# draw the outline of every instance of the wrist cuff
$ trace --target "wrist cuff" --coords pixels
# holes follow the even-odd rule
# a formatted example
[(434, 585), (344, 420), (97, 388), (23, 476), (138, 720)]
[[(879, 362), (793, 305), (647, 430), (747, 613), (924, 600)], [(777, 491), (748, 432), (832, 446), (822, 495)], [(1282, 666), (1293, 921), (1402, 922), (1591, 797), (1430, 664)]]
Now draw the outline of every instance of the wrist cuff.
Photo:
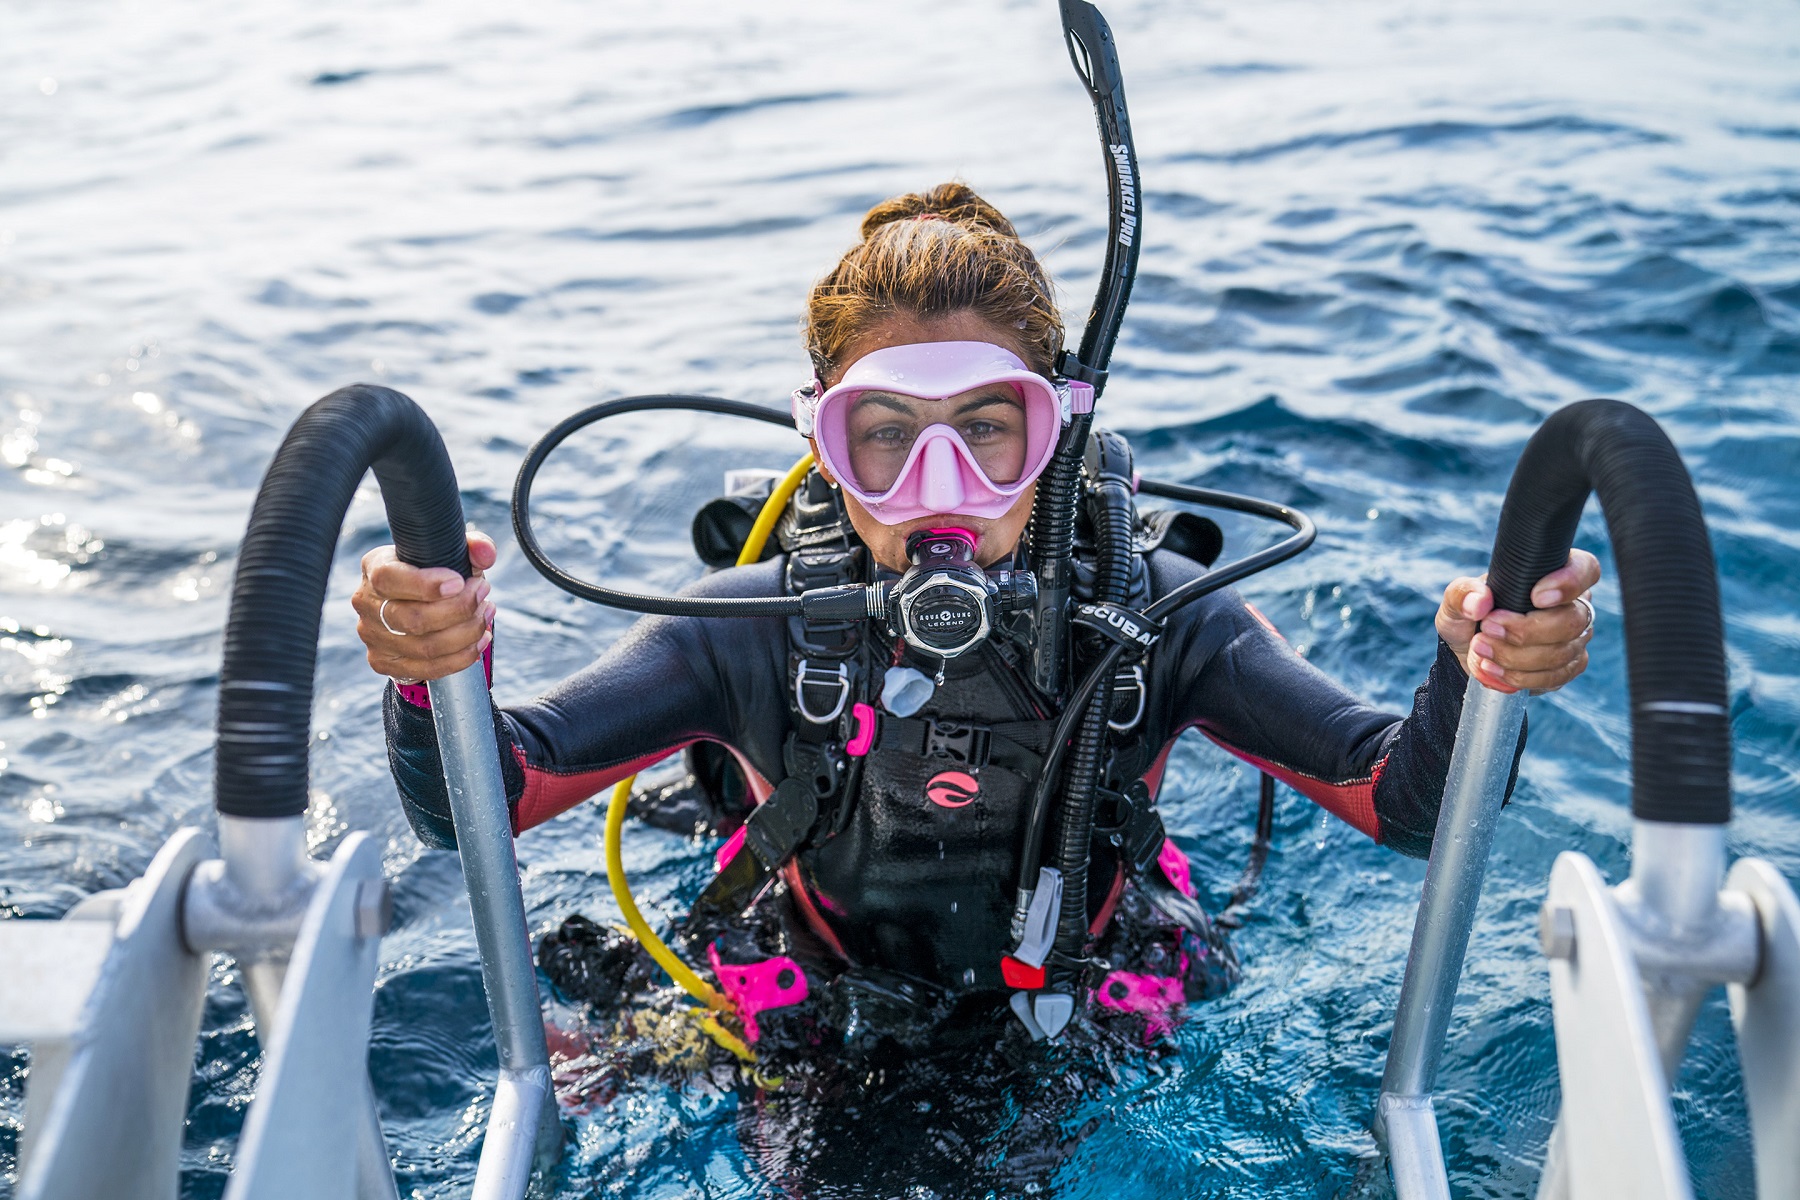
[[(396, 691), (402, 699), (412, 706), (429, 711), (431, 707), (430, 695), (428, 685), (422, 682), (403, 682), (395, 680)], [(481, 659), (486, 680), (491, 690), (493, 671), (493, 642), (490, 638), (489, 644), (483, 652)]]

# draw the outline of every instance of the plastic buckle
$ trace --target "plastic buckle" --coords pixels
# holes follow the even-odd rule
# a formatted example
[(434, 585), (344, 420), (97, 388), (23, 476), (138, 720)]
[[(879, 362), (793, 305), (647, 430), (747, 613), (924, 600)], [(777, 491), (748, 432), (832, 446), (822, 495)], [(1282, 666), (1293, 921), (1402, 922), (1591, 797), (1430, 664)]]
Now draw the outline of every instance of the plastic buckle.
[(976, 767), (984, 766), (988, 762), (991, 743), (991, 732), (984, 728), (932, 721), (927, 721), (923, 752), (928, 757), (941, 757)]
[(1112, 678), (1112, 688), (1120, 687), (1121, 680), (1129, 680), (1125, 686), (1138, 688), (1138, 711), (1131, 713), (1129, 721), (1117, 721), (1107, 718), (1107, 728), (1118, 734), (1124, 734), (1138, 728), (1138, 721), (1143, 720), (1143, 710), (1150, 699), (1150, 694), (1143, 683), (1143, 664), (1133, 664), (1129, 671), (1122, 671)]
[[(845, 662), (838, 662), (833, 670), (814, 669), (807, 658), (801, 658), (796, 671), (794, 690), (797, 711), (811, 723), (822, 725), (830, 724), (840, 716), (849, 700), (851, 689), (848, 667)], [(838, 689), (837, 699), (828, 712), (817, 714), (808, 706), (804, 690), (809, 686), (830, 686), (834, 684)]]

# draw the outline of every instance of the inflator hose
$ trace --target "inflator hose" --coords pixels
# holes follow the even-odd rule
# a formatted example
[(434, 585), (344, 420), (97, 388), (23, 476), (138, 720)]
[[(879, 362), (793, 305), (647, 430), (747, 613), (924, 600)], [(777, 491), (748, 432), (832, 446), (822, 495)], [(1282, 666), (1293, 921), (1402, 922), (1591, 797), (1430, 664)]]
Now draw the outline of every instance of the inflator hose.
[(1688, 471), (1661, 427), (1643, 411), (1618, 400), (1596, 399), (1570, 404), (1551, 415), (1529, 441), (1512, 476), (1499, 522), (1488, 578), (1498, 608), (1521, 613), (1532, 611), (1531, 590), (1536, 581), (1565, 564), (1589, 492), (1596, 493), (1604, 511), (1620, 576), (1632, 714), (1633, 815), (1643, 820), (1722, 825), (1730, 818), (1730, 730), (1720, 595), (1710, 539)]
[[(1068, 986), (1078, 984), (1079, 970), (1064, 963), (1084, 956), (1089, 931), (1088, 880), (1092, 849), (1095, 799), (1105, 767), (1108, 725), (1113, 710), (1114, 670), (1101, 672), (1093, 697), (1083, 713), (1068, 758), (1064, 790), (1058, 814), (1056, 859), (1063, 881), (1065, 899), (1059, 914), (1055, 945), (1065, 958), (1055, 965), (1053, 982)], [(1133, 555), (1133, 505), (1129, 473), (1130, 453), (1118, 435), (1103, 431), (1093, 435), (1096, 444), (1088, 462), (1091, 479), (1088, 508), (1095, 535), (1095, 599), (1102, 603), (1123, 604), (1128, 597)]]
[(344, 516), (364, 473), (374, 468), (399, 557), (412, 565), (470, 571), (463, 514), (454, 471), (436, 428), (413, 400), (391, 389), (359, 383), (339, 390), (314, 403), (291, 427), (263, 478), (238, 557), (226, 630), (220, 682), (215, 800), (219, 812), (237, 817), (274, 818), (303, 814), (308, 804), (308, 752), (318, 634), (327, 580)]

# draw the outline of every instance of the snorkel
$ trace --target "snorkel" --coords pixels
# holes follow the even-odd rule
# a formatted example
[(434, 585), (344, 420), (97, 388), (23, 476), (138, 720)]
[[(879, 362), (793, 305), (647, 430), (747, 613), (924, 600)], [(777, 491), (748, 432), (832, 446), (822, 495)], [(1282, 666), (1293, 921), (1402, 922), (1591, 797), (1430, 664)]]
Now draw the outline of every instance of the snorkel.
[[(1104, 765), (1113, 695), (1112, 668), (1096, 669), (1090, 700), (1068, 699), (1051, 751), (1064, 746), (1069, 718), (1080, 712), (1058, 808), (1055, 867), (1039, 867), (1046, 801), (1054, 775), (1053, 760), (1045, 764), (1026, 837), (1013, 918), (1014, 960), (1031, 970), (1017, 975), (1047, 985), (1033, 996), (1015, 991), (1011, 1006), (1033, 1037), (1056, 1037), (1082, 1004), (1088, 931), (1087, 884), (1094, 820), (1094, 800)], [(1139, 256), (1138, 173), (1120, 67), (1111, 30), (1097, 8), (1083, 0), (1061, 0), (1061, 20), (1070, 58), (1093, 103), (1108, 170), (1109, 236), (1103, 269), (1078, 351), (1063, 350), (1056, 367), (1063, 376), (1089, 385), (1095, 401), (1104, 390), (1110, 358), (1130, 295)], [(1030, 531), (1030, 564), (1038, 582), (1032, 680), (1044, 694), (1062, 699), (1068, 684), (1069, 622), (1076, 512), (1093, 420), (1091, 406), (1075, 414), (1038, 488)], [(1096, 535), (1095, 602), (1114, 605), (1124, 602), (1130, 571), (1132, 513), (1129, 478), (1097, 495), (1121, 503), (1092, 505)]]
[(1065, 40), (1074, 67), (1093, 103), (1107, 166), (1109, 201), (1109, 234), (1102, 272), (1077, 353), (1063, 350), (1055, 367), (1064, 378), (1087, 384), (1092, 391), (1086, 411), (1075, 413), (1052, 462), (1039, 484), (1031, 530), (1031, 564), (1039, 583), (1033, 675), (1034, 684), (1047, 695), (1060, 696), (1066, 686), (1067, 606), (1070, 594), (1079, 469), (1092, 425), (1092, 404), (1105, 391), (1108, 365), (1130, 296), (1139, 258), (1137, 164), (1119, 62), (1110, 28), (1099, 10), (1085, 0), (1061, 0), (1060, 10)]

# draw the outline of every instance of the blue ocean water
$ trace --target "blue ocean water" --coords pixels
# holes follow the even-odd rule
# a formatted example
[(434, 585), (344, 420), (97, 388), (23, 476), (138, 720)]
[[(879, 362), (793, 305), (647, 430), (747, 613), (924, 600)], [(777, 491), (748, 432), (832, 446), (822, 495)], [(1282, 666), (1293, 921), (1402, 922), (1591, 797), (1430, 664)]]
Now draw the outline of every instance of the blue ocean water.
[[(498, 694), (520, 698), (588, 660), (625, 622), (548, 589), (509, 544), (506, 494), (525, 445), (557, 418), (600, 396), (677, 388), (779, 403), (806, 371), (796, 332), (802, 298), (876, 199), (959, 176), (1011, 214), (1059, 278), (1072, 324), (1083, 315), (1102, 253), (1105, 188), (1089, 110), (1066, 61), (1050, 2), (535, 4), (16, 0), (0, 50), (0, 917), (43, 918), (136, 875), (176, 827), (207, 822), (216, 665), (234, 551), (260, 474), (288, 422), (314, 397), (355, 378), (389, 383), (422, 401), (445, 431), (473, 522), (501, 537)], [(1542, 415), (1583, 395), (1614, 394), (1652, 411), (1688, 460), (1713, 532), (1727, 614), (1737, 759), (1732, 853), (1761, 855), (1800, 880), (1800, 631), (1791, 602), (1800, 573), (1800, 22), (1790, 5), (1746, 0), (1208, 5), (1110, 0), (1143, 160), (1143, 266), (1101, 415), (1131, 436), (1145, 472), (1270, 496), (1317, 518), (1319, 546), (1245, 589), (1309, 658), (1374, 699), (1403, 709), (1432, 656), (1431, 613), (1445, 581), (1482, 568), (1510, 465)], [(1062, 1120), (1085, 1131), (1054, 1178), (1065, 1196), (1383, 1196), (1368, 1125), (1422, 873), (1284, 790), (1263, 891), (1235, 944), (1247, 970), (1235, 992), (1198, 1010), (1158, 1069), (1085, 1093)], [(1628, 727), (1617, 591), (1608, 581), (1588, 676), (1532, 707), (1531, 745), (1494, 854), (1444, 1066), (1439, 1111), (1458, 1195), (1529, 1196), (1558, 1101), (1546, 979), (1532, 927), (1553, 856), (1576, 847), (1617, 879), (1627, 866)], [(405, 1196), (457, 1196), (472, 1178), (493, 1059), (457, 860), (420, 849), (400, 817), (382, 752), (378, 699), (345, 603), (361, 552), (387, 539), (371, 484), (350, 513), (319, 656), (312, 832), (322, 852), (353, 828), (374, 831), (398, 888), (398, 924), (384, 944), (371, 1066)], [(540, 486), (552, 538), (572, 560), (629, 586), (672, 587), (695, 575), (685, 523), (729, 465), (784, 466), (798, 451), (775, 430), (661, 416), (586, 439)], [(568, 1118), (574, 1137), (557, 1196), (777, 1195), (746, 1143), (733, 1090), (644, 1084)], [(185, 1195), (220, 1194), (259, 1056), (231, 971), (218, 967), (193, 1097)], [(1676, 1095), (1700, 1196), (1749, 1197), (1748, 1130), (1723, 1000), (1705, 1010)], [(1248, 850), (1255, 782), (1204, 742), (1176, 752), (1163, 807), (1213, 899), (1228, 893)], [(601, 812), (591, 805), (519, 840), (533, 928), (615, 912), (599, 869)], [(625, 856), (647, 906), (668, 915), (706, 873), (712, 846), (639, 828)], [(0, 1057), (0, 1176), (15, 1164), (24, 1063)], [(866, 1144), (869, 1196), (927, 1195), (884, 1173), (878, 1128)], [(1579, 541), (1607, 558), (1604, 521), (1591, 510)], [(1234, 521), (1234, 546), (1269, 535)]]

